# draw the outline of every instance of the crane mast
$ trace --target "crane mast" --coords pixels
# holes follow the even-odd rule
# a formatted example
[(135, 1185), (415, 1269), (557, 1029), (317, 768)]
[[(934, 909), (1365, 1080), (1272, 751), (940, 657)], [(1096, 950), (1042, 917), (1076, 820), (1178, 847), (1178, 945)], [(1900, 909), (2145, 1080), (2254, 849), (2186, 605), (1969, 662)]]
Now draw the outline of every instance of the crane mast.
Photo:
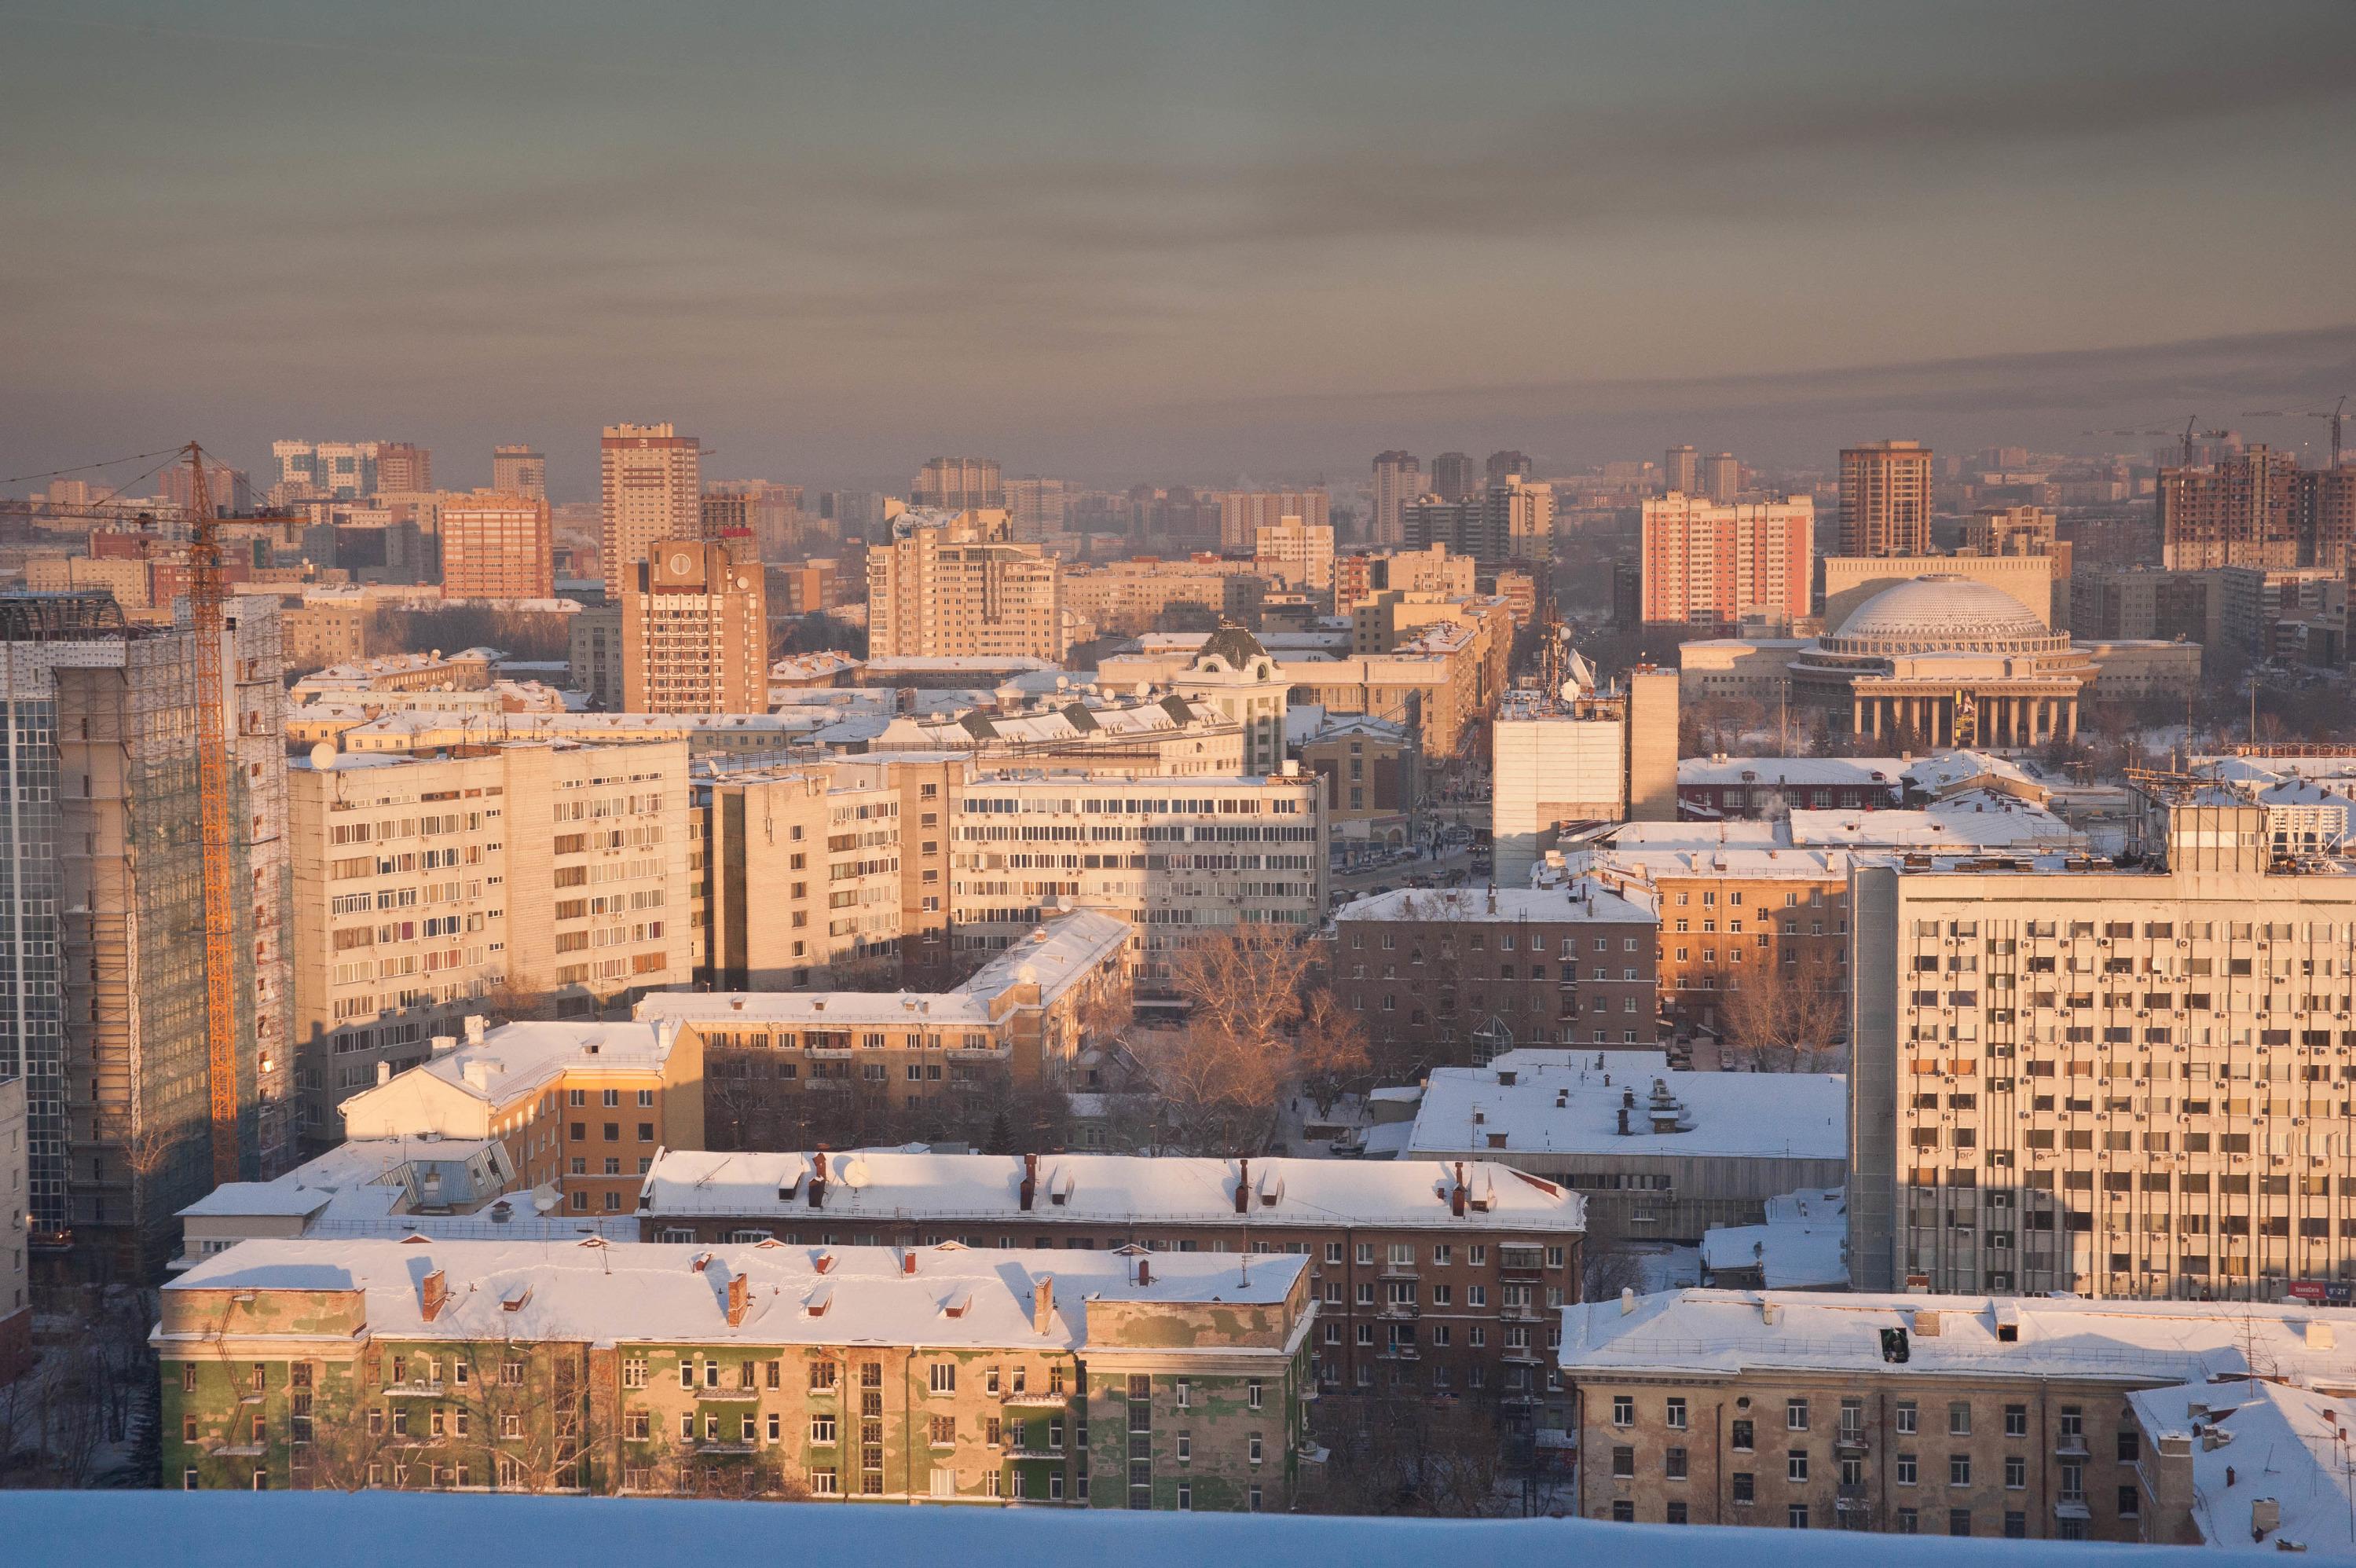
[(186, 447), (190, 471), (190, 601), (196, 694), (212, 1166), (216, 1186), (241, 1178), (235, 966), (235, 882), (230, 812), (230, 789), (223, 673), (224, 588), (218, 531), (202, 449), (193, 440)]

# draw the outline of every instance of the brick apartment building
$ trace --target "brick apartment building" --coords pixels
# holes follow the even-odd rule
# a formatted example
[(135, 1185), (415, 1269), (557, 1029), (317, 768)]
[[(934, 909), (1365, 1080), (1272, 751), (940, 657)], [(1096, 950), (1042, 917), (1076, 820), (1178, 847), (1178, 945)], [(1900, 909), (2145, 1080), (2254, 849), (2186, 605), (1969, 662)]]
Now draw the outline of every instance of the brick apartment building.
[(1002, 1246), (1102, 1250), (1139, 1244), (1155, 1254), (1207, 1251), (1303, 1256), (1321, 1316), (1312, 1356), (1319, 1385), (1331, 1391), (1412, 1390), (1498, 1397), (1519, 1416), (1545, 1396), (1560, 1306), (1579, 1299), (1585, 1205), (1559, 1184), (1487, 1162), (1349, 1162), (1278, 1158), (1238, 1160), (1089, 1155), (1002, 1156), (862, 1152), (853, 1155), (664, 1153), (645, 1184), (638, 1210), (648, 1240), (712, 1243), (772, 1240), (793, 1245)]

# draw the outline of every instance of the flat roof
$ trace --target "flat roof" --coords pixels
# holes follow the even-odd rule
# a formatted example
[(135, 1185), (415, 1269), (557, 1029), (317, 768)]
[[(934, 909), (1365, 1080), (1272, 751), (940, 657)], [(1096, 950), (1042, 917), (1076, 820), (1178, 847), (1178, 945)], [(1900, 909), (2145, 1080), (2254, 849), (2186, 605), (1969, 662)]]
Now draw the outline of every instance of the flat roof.
[[(1628, 1156), (1752, 1157), (1843, 1161), (1847, 1154), (1847, 1086), (1845, 1075), (1688, 1071), (1670, 1069), (1664, 1052), (1529, 1049), (1513, 1051), (1485, 1068), (1438, 1068), (1430, 1072), (1408, 1145), (1409, 1155), (1439, 1157), (1473, 1151), (1505, 1158), (1532, 1154)], [(1655, 1103), (1671, 1112), (1655, 1131)], [(1622, 1110), (1627, 1110), (1629, 1133), (1620, 1132)]]
[(1653, 910), (1585, 878), (1570, 885), (1540, 888), (1450, 889), (1404, 888), (1356, 899), (1336, 911), (1335, 920), (1420, 920), (1473, 923), (1574, 922), (1585, 921), (1655, 923)]
[[(1033, 1208), (1021, 1207), (1023, 1156), (869, 1151), (826, 1156), (828, 1174), (819, 1206), (810, 1205), (807, 1182), (816, 1172), (818, 1156), (801, 1154), (665, 1151), (642, 1186), (640, 1212), (657, 1218), (701, 1214), (841, 1220), (849, 1219), (953, 1220), (1023, 1225), (1174, 1223), (1330, 1229), (1342, 1224), (1456, 1230), (1580, 1232), (1584, 1230), (1584, 1199), (1558, 1184), (1485, 1161), (1466, 1162), (1467, 1212), (1454, 1215), (1455, 1162), (1408, 1160), (1388, 1163), (1290, 1158), (1233, 1159), (1078, 1154), (1038, 1155)], [(1237, 1181), (1249, 1184), (1248, 1210), (1235, 1207)]]

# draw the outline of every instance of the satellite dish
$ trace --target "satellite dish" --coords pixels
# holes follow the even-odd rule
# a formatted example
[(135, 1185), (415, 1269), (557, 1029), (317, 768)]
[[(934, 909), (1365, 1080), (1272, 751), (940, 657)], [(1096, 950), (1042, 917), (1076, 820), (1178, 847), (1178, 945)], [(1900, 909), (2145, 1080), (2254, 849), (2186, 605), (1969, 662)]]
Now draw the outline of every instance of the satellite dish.
[(1151, 682), (1141, 682), (1136, 684), (1134, 694), (1141, 699), (1149, 696), (1151, 689)]
[(1068, 677), (1060, 675), (1056, 678), (1055, 684), (1057, 691), (1062, 691), (1069, 689), (1070, 684)]
[(317, 770), (332, 770), (336, 766), (339, 753), (336, 744), (322, 741), (312, 747), (309, 756), (311, 766)]

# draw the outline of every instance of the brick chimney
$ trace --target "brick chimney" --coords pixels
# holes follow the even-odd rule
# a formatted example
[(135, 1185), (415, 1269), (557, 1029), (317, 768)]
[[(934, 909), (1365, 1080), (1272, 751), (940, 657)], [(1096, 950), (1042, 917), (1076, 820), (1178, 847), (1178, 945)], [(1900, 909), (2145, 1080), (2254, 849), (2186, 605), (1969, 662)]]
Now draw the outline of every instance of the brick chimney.
[(1050, 1332), (1054, 1309), (1053, 1275), (1043, 1275), (1034, 1280), (1033, 1290), (1033, 1316), (1034, 1331), (1044, 1336)]
[(1454, 1179), (1451, 1196), (1451, 1216), (1460, 1219), (1464, 1217), (1466, 1210), (1467, 1192), (1464, 1165), (1462, 1161), (1455, 1162), (1453, 1169)]
[(912, 1247), (903, 1251), (903, 1275), (915, 1275), (917, 1272), (917, 1262), (916, 1251)]
[(1238, 1163), (1238, 1172), (1234, 1198), (1235, 1211), (1239, 1214), (1248, 1213), (1249, 1186), (1249, 1163), (1248, 1158), (1239, 1158)]
[(749, 1304), (750, 1295), (748, 1279), (740, 1273), (730, 1276), (728, 1283), (726, 1315), (728, 1325), (732, 1327), (740, 1326), (744, 1321)]
[(708, 1251), (698, 1253), (691, 1261), (692, 1273), (701, 1273), (713, 1260), (713, 1254)]
[(1136, 1283), (1141, 1287), (1148, 1285), (1151, 1283), (1150, 1268), (1150, 1257), (1141, 1255), (1137, 1259)]
[(1033, 1209), (1037, 1181), (1037, 1156), (1034, 1152), (1023, 1155), (1023, 1176), (1020, 1185), (1019, 1200), (1021, 1211), (1028, 1212)]
[(444, 1271), (437, 1269), (425, 1273), (422, 1282), (422, 1317), (429, 1322), (435, 1320), (449, 1296)]
[(814, 1210), (822, 1207), (828, 1175), (827, 1154), (821, 1149), (814, 1154), (812, 1171), (808, 1188), (808, 1205)]

